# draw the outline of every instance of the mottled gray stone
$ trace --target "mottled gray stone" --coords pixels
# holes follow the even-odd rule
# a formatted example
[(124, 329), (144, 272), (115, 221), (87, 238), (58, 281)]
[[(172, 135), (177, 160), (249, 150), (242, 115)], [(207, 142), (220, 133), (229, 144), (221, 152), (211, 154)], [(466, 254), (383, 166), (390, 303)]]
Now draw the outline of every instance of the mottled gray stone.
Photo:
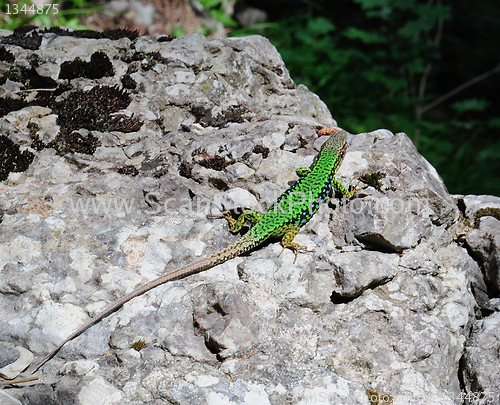
[(480, 218), (478, 228), (471, 231), (466, 237), (466, 242), (474, 254), (475, 257), (482, 266), (487, 287), (496, 298), (500, 295), (500, 220), (490, 216), (485, 216)]
[(0, 390), (0, 405), (22, 405), (21, 401), (15, 398), (10, 395), (6, 391), (2, 390)]
[[(498, 403), (500, 399), (500, 357), (499, 353), (500, 341), (500, 312), (496, 312), (491, 315), (474, 323), (471, 336), (466, 345), (463, 363), (463, 379), (468, 392), (475, 393), (480, 396), (482, 402), (476, 401), (476, 403)], [(465, 403), (471, 404), (474, 403), (473, 399)]]
[(14, 362), (19, 359), (20, 355), (19, 351), (18, 351), (12, 343), (8, 342), (0, 342), (0, 368), (2, 368)]
[(500, 209), (500, 197), (495, 196), (481, 195), (470, 195), (466, 196), (459, 196), (459, 199), (463, 199), (464, 208), (465, 208), (464, 212), (465, 216), (471, 220), (474, 220), (476, 215), (477, 211), (482, 208), (493, 208)]

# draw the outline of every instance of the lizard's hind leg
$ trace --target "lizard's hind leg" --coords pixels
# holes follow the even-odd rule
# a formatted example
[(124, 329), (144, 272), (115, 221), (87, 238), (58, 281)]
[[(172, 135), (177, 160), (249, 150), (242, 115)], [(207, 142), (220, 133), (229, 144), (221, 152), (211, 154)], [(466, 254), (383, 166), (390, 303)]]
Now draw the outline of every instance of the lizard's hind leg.
[(294, 264), (297, 258), (299, 250), (307, 252), (311, 252), (305, 247), (293, 241), (294, 238), (299, 231), (300, 227), (296, 225), (287, 225), (282, 231), (282, 238), (281, 243), (283, 248), (279, 255), (287, 248), (289, 248), (294, 251), (295, 255)]

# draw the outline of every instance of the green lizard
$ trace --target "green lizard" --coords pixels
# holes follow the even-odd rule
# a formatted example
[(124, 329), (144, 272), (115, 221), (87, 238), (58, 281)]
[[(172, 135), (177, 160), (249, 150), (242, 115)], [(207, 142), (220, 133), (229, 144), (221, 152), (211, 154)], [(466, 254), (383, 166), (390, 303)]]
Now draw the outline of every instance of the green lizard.
[(253, 225), (247, 233), (230, 245), (200, 261), (189, 265), (153, 280), (118, 300), (69, 336), (37, 365), (33, 373), (54, 356), (63, 346), (112, 313), (122, 307), (125, 303), (166, 282), (181, 279), (191, 275), (205, 271), (249, 251), (269, 238), (281, 237), (282, 251), (287, 248), (294, 250), (296, 259), (299, 249), (306, 249), (293, 241), (299, 229), (307, 223), (319, 208), (319, 204), (327, 199), (333, 187), (349, 198), (355, 193), (356, 188), (350, 192), (339, 182), (335, 178), (337, 170), (346, 152), (347, 146), (347, 131), (330, 128), (324, 128), (317, 132), (319, 136), (330, 135), (329, 139), (323, 144), (312, 168), (299, 168), (295, 171), (300, 178), (271, 205), (267, 215), (248, 210), (244, 211), (235, 221), (228, 212), (222, 216), (228, 220), (231, 232), (238, 232), (247, 220)]

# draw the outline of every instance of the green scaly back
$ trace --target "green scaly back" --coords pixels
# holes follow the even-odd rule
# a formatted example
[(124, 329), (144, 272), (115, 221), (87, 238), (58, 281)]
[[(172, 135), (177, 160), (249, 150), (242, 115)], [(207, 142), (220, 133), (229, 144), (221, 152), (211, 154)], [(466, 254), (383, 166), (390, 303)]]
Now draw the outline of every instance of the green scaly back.
[(343, 194), (350, 197), (350, 193), (346, 190), (344, 186), (335, 179), (336, 172), (345, 155), (347, 146), (347, 131), (339, 131), (331, 135), (321, 148), (312, 169), (306, 168), (297, 169), (300, 178), (284, 192), (277, 199), (270, 207), (268, 213), (262, 216), (250, 231), (254, 237), (265, 239), (284, 235), (291, 228), (299, 228), (305, 225), (319, 209), (319, 205), (327, 199), (333, 187), (339, 190)]

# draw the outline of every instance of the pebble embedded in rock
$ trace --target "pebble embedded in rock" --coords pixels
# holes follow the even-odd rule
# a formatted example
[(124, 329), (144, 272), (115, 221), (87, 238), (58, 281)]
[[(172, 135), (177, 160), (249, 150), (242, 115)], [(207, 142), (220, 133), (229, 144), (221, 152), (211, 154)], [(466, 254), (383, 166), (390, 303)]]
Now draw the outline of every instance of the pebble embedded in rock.
[(0, 342), (0, 367), (0, 376), (1, 376), (7, 379), (14, 379), (24, 370), (30, 365), (34, 357), (32, 353), (26, 349), (20, 346), (16, 346), (8, 342)]

